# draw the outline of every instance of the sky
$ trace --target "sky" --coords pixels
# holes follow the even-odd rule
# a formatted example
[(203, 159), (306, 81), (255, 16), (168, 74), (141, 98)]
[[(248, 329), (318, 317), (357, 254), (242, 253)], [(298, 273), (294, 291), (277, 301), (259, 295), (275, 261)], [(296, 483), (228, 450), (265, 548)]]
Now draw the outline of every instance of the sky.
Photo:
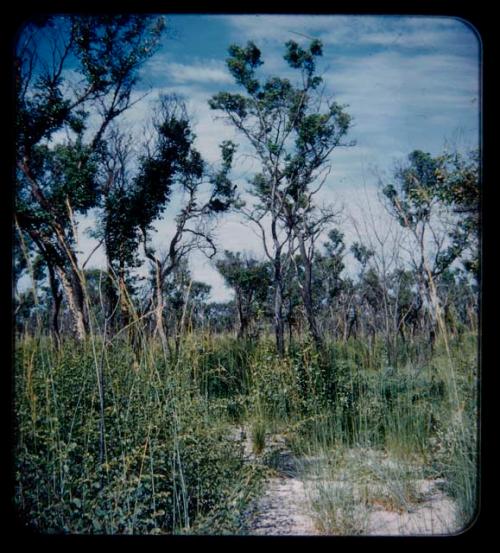
[[(323, 55), (317, 66), (329, 93), (353, 117), (353, 124), (348, 137), (356, 146), (334, 150), (331, 160), (332, 170), (322, 190), (321, 200), (344, 207), (341, 225), (348, 245), (358, 238), (360, 226), (352, 223), (369, 209), (380, 226), (386, 224), (386, 214), (377, 202), (377, 184), (379, 177), (389, 178), (395, 164), (417, 148), (438, 156), (450, 144), (466, 150), (479, 145), (481, 95), (480, 91), (481, 45), (475, 31), (465, 21), (447, 17), (254, 15), (167, 15), (167, 29), (160, 51), (144, 65), (136, 94), (137, 98), (147, 95), (126, 114), (125, 124), (139, 138), (153, 103), (160, 93), (176, 93), (185, 99), (197, 135), (196, 146), (208, 162), (216, 164), (219, 158), (219, 144), (225, 139), (232, 139), (240, 145), (232, 176), (240, 189), (245, 189), (248, 180), (257, 169), (244, 154), (249, 150), (244, 140), (210, 110), (207, 101), (213, 94), (223, 90), (237, 91), (225, 64), (228, 46), (253, 40), (262, 52), (264, 63), (257, 74), (266, 76), (274, 74), (293, 77), (293, 72), (283, 59), (285, 41), (294, 40), (305, 47), (314, 37), (323, 41)], [(246, 251), (262, 257), (259, 239), (238, 215), (232, 214), (222, 219), (217, 231), (217, 241), (221, 250)], [(224, 302), (232, 296), (215, 269), (200, 253), (190, 260), (193, 277), (212, 285), (211, 300)], [(172, 214), (177, 206), (175, 198), (161, 221), (157, 221), (154, 241), (159, 247), (173, 230)], [(81, 258), (85, 258), (96, 243), (83, 231), (94, 222), (92, 213), (79, 221)], [(97, 250), (88, 266), (104, 267), (104, 251)]]

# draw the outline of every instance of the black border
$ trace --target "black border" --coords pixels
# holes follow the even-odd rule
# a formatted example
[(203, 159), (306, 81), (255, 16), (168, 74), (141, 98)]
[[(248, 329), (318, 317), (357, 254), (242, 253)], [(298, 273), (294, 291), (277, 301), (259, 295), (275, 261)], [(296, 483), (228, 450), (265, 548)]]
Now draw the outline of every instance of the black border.
[[(215, 0), (211, 2), (190, 0), (173, 2), (154, 0), (131, 1), (91, 0), (48, 0), (41, 2), (24, 0), (17, 5), (8, 5), (0, 18), (0, 61), (4, 85), (0, 90), (3, 97), (0, 107), (4, 112), (2, 138), (4, 142), (0, 159), (1, 182), (5, 183), (2, 196), (0, 222), (1, 272), (0, 320), (3, 331), (0, 335), (5, 343), (1, 351), (5, 361), (2, 375), (7, 381), (1, 389), (7, 397), (1, 402), (3, 427), (8, 429), (3, 449), (10, 454), (1, 456), (3, 524), (4, 534), (15, 540), (16, 546), (29, 545), (69, 546), (73, 544), (89, 545), (101, 541), (103, 545), (152, 545), (233, 547), (247, 544), (252, 547), (263, 545), (333, 546), (337, 543), (347, 545), (374, 545), (404, 547), (416, 543), (417, 547), (429, 545), (471, 545), (493, 533), (493, 515), (492, 492), (493, 472), (491, 450), (497, 436), (490, 436), (496, 429), (493, 406), (498, 388), (494, 382), (498, 373), (492, 348), (492, 320), (496, 313), (492, 295), (495, 286), (492, 281), (493, 267), (489, 255), (494, 229), (494, 210), (496, 206), (493, 194), (496, 187), (491, 161), (494, 144), (492, 137), (496, 112), (492, 81), (496, 58), (495, 9), (484, 1), (423, 0), (397, 1), (355, 0), (301, 5), (286, 3), (254, 1), (243, 6)], [(474, 28), (482, 43), (483, 94), (481, 107), (482, 127), (482, 256), (480, 334), (481, 475), (479, 513), (471, 526), (460, 534), (449, 536), (396, 537), (284, 537), (140, 536), (70, 536), (33, 534), (20, 524), (13, 507), (13, 428), (11, 367), (13, 363), (12, 334), (12, 307), (11, 260), (14, 197), (13, 176), (14, 158), (14, 89), (13, 55), (17, 34), (24, 21), (45, 13), (116, 13), (120, 12), (150, 13), (237, 14), (400, 15), (438, 15), (459, 17)]]

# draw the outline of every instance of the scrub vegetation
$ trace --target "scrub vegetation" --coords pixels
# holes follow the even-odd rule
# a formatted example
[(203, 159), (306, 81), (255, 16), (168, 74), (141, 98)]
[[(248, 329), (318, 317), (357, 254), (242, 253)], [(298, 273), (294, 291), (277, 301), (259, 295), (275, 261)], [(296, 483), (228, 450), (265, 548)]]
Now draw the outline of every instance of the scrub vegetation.
[[(132, 105), (141, 66), (155, 54), (165, 25), (162, 17), (118, 16), (41, 18), (26, 25), (17, 43), (17, 146), (13, 260), (14, 300), (14, 423), (15, 505), (19, 518), (28, 528), (41, 533), (150, 534), (252, 534), (251, 516), (271, 477), (287, 478), (280, 459), (289, 455), (306, 491), (308, 512), (317, 533), (332, 535), (370, 534), (377, 511), (408, 515), (427, 505), (432, 488), (453, 505), (445, 527), (432, 519), (424, 528), (410, 527), (409, 533), (456, 533), (471, 524), (478, 509), (478, 398), (479, 168), (479, 152), (410, 153), (380, 186), (380, 199), (392, 221), (382, 232), (368, 212), (356, 225), (366, 230), (348, 247), (337, 210), (318, 201), (337, 148), (356, 146), (347, 139), (352, 122), (346, 107), (328, 98), (317, 69), (324, 47), (318, 39), (302, 46), (292, 40), (284, 45), (284, 68), (297, 79), (262, 74), (262, 53), (254, 43), (230, 46), (227, 67), (235, 86), (210, 98), (210, 107), (239, 133), (241, 144), (222, 141), (218, 165), (209, 165), (195, 146), (195, 136), (184, 100), (169, 94), (159, 98), (142, 145), (127, 135), (120, 118)], [(237, 214), (262, 238), (262, 257), (222, 249), (216, 238), (217, 225), (228, 213)], [(206, 254), (234, 294), (226, 303), (210, 302), (210, 285), (193, 279), (188, 262), (193, 251)], [(93, 235), (105, 252), (106, 268), (89, 268), (80, 254), (77, 219), (91, 210), (97, 213)], [(245, 191), (231, 176), (239, 147), (244, 147), (258, 163)], [(157, 248), (151, 236), (167, 206), (175, 207), (171, 235)], [(355, 271), (345, 270), (349, 256)], [(28, 276), (29, 287), (18, 286)]]

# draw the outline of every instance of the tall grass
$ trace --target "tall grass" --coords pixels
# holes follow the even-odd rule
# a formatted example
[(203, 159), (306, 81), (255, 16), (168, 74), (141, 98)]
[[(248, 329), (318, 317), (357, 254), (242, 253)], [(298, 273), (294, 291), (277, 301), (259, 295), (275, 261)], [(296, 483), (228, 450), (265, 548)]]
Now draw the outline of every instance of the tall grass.
[[(394, 366), (389, 366), (382, 338), (368, 350), (360, 340), (329, 344), (319, 353), (307, 340), (297, 341), (284, 359), (275, 355), (272, 337), (264, 335), (260, 340), (238, 341), (232, 335), (185, 334), (178, 349), (166, 352), (158, 340), (144, 337), (139, 350), (120, 335), (110, 342), (99, 334), (81, 345), (66, 338), (58, 348), (46, 335), (25, 336), (17, 341), (15, 361), (16, 463), (16, 504), (25, 522), (41, 532), (119, 533), (243, 533), (245, 507), (262, 485), (262, 472), (244, 459), (242, 441), (234, 438), (234, 426), (247, 425), (257, 454), (266, 447), (266, 433), (284, 433), (299, 458), (315, 459), (317, 490), (311, 495), (319, 527), (326, 533), (359, 533), (365, 525), (359, 506), (375, 499), (365, 492), (360, 495), (354, 486), (378, 478), (374, 471), (345, 471), (349, 451), (375, 451), (399, 461), (402, 469), (385, 476), (395, 484), (385, 495), (385, 503), (402, 507), (412, 499), (410, 466), (420, 466), (427, 478), (443, 477), (458, 506), (458, 527), (466, 526), (473, 516), (477, 505), (477, 372), (476, 343), (474, 335), (451, 344), (448, 350), (438, 342), (433, 353), (416, 344), (399, 344)], [(341, 488), (328, 484), (343, 473), (349, 484)], [(450, 355), (454, 371), (450, 382)]]
[(26, 337), (16, 345), (16, 388), (17, 480), (16, 501), (25, 522), (43, 532), (91, 532), (124, 533), (176, 532), (189, 530), (198, 518), (218, 509), (224, 509), (241, 492), (241, 480), (252, 480), (251, 467), (244, 466), (240, 443), (230, 438), (226, 420), (217, 405), (207, 401), (191, 372), (191, 365), (180, 362), (167, 364), (158, 343), (151, 341), (135, 369), (136, 355), (124, 340), (110, 346), (99, 340), (95, 341), (104, 374), (104, 412), (105, 428), (102, 463), (100, 458), (101, 440), (99, 389), (96, 384), (94, 351), (91, 345), (66, 341), (59, 350), (47, 338), (31, 339)]
[[(425, 362), (410, 362), (405, 354), (396, 367), (384, 367), (383, 354), (371, 370), (357, 364), (359, 358), (353, 345), (342, 346), (342, 356), (335, 344), (330, 349), (329, 370), (323, 388), (330, 390), (331, 395), (325, 403), (317, 401), (297, 427), (294, 444), (299, 455), (314, 460), (312, 502), (320, 529), (336, 533), (353, 533), (347, 521), (355, 514), (361, 527), (366, 522), (354, 506), (367, 502), (367, 497), (354, 494), (352, 486), (373, 485), (380, 478), (386, 482), (386, 491), (379, 489), (378, 502), (394, 509), (410, 510), (419, 499), (413, 482), (421, 478), (444, 478), (447, 493), (456, 501), (457, 510), (454, 528), (457, 532), (471, 523), (477, 509), (477, 480), (478, 476), (477, 441), (477, 354), (475, 337), (471, 335), (464, 341), (453, 343), (447, 348), (444, 343), (437, 343), (433, 354), (428, 353)], [(357, 470), (358, 461), (352, 459), (346, 472), (345, 455), (354, 450), (362, 462), (370, 452), (379, 451), (382, 455), (367, 475)], [(383, 461), (393, 465), (389, 471), (375, 469)], [(340, 476), (349, 482), (349, 486), (339, 487), (334, 483)], [(453, 372), (450, 376), (450, 362)]]

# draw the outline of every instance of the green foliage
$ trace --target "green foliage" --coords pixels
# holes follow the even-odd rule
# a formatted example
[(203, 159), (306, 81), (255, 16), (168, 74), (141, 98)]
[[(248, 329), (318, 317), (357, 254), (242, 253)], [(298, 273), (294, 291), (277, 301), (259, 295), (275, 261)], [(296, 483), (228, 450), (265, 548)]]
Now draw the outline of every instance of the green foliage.
[(209, 105), (211, 109), (222, 109), (229, 113), (233, 113), (241, 120), (245, 119), (247, 115), (247, 102), (244, 96), (237, 94), (233, 94), (225, 92), (221, 92), (213, 96), (209, 101)]
[(241, 303), (247, 317), (250, 317), (255, 308), (255, 304), (261, 304), (266, 301), (270, 284), (270, 268), (268, 263), (263, 263), (251, 258), (242, 256), (239, 252), (235, 253), (228, 251), (224, 252), (225, 257), (217, 261), (216, 266), (219, 271), (228, 285), (234, 289), (238, 298)]
[(451, 256), (458, 250), (458, 254), (468, 250), (468, 256), (464, 257), (464, 268), (478, 279), (479, 273), (479, 243), (480, 223), (479, 219), (480, 187), (481, 180), (480, 173), (480, 161), (479, 150), (469, 152), (465, 157), (457, 153), (442, 156), (440, 169), (438, 177), (441, 181), (440, 194), (441, 201), (446, 205), (451, 206), (453, 211), (458, 217), (457, 225), (451, 234), (452, 244), (450, 248)]
[[(132, 90), (140, 67), (152, 54), (157, 47), (164, 24), (162, 18), (139, 15), (108, 16), (61, 16), (44, 18), (23, 28), (17, 47), (16, 72), (16, 221), (23, 233), (30, 236), (49, 267), (53, 294), (60, 283), (53, 280), (64, 278), (66, 293), (76, 332), (82, 340), (88, 329), (88, 323), (76, 252), (75, 218), (100, 205), (109, 184), (103, 176), (107, 173), (107, 130), (112, 122), (129, 107)], [(111, 250), (120, 248), (115, 244), (123, 237), (116, 220), (107, 245)], [(127, 262), (131, 262), (130, 242), (136, 238), (128, 233), (124, 247), (128, 251), (120, 254)]]
[(402, 225), (414, 228), (420, 223), (429, 221), (432, 209), (432, 205), (438, 194), (438, 161), (429, 154), (419, 151), (415, 151), (408, 155), (408, 163), (396, 170), (395, 175), (397, 186), (390, 184), (385, 187), (383, 192), (390, 201)]
[(351, 250), (355, 258), (360, 264), (363, 270), (364, 270), (369, 260), (374, 254), (374, 252), (362, 244), (355, 241), (351, 247)]
[(253, 423), (251, 427), (251, 436), (253, 448), (253, 452), (256, 454), (260, 454), (264, 449), (266, 441), (266, 426), (265, 422), (261, 419), (257, 418)]
[[(186, 250), (182, 246), (184, 234), (189, 232), (205, 239), (207, 244), (214, 250), (214, 245), (209, 235), (188, 226), (187, 222), (212, 217), (228, 210), (236, 199), (236, 187), (229, 178), (236, 146), (232, 141), (224, 141), (221, 145), (221, 166), (218, 171), (210, 171), (201, 155), (194, 147), (195, 138), (184, 103), (174, 96), (161, 96), (154, 122), (155, 135), (138, 161), (138, 168), (133, 178), (125, 178), (124, 182), (112, 188), (105, 199), (103, 218), (103, 230), (108, 258), (121, 272), (138, 265), (138, 246), (143, 240), (146, 253), (149, 258), (154, 254), (149, 237), (154, 222), (160, 217), (170, 200), (174, 187), (178, 187), (189, 198), (176, 217), (176, 233), (169, 246), (170, 271), (177, 265)], [(209, 199), (204, 203), (198, 200), (198, 192), (206, 177), (212, 185)], [(128, 169), (123, 165), (122, 171)]]
[(227, 65), (229, 70), (234, 77), (237, 83), (243, 86), (251, 94), (255, 93), (259, 87), (258, 81), (253, 78), (255, 68), (263, 64), (260, 58), (261, 53), (254, 43), (249, 41), (245, 49), (237, 45), (231, 45), (228, 50), (231, 57), (227, 61)]
[(158, 40), (165, 26), (164, 19), (141, 15), (128, 15), (112, 16), (77, 17), (72, 18), (72, 32), (76, 53), (81, 63), (83, 73), (94, 91), (101, 94), (108, 90), (111, 83), (119, 82), (121, 86), (118, 93), (125, 99), (136, 79), (135, 71), (140, 64), (154, 53), (158, 45)]
[(134, 180), (133, 195), (130, 208), (131, 214), (131, 224), (136, 225), (141, 229), (148, 229), (164, 208), (176, 178), (200, 178), (203, 172), (203, 163), (197, 151), (193, 149), (194, 135), (191, 130), (186, 114), (182, 113), (182, 106), (178, 106), (166, 97), (162, 102), (161, 120), (155, 125), (157, 133), (156, 142), (151, 152), (144, 155), (140, 161), (139, 173)]
[(312, 89), (317, 88), (322, 82), (321, 76), (313, 76), (315, 71), (315, 62), (314, 58), (322, 55), (322, 44), (320, 40), (314, 39), (311, 43), (308, 50), (303, 49), (294, 41), (288, 41), (286, 44), (287, 51), (284, 58), (292, 68), (301, 69), (304, 71), (308, 79), (308, 83)]
[[(394, 369), (385, 365), (382, 349), (372, 370), (365, 369), (361, 341), (350, 340), (346, 345), (331, 342), (320, 356), (309, 342), (298, 343), (284, 359), (276, 355), (270, 338), (246, 342), (223, 336), (213, 337), (198, 335), (185, 338), (174, 366), (162, 356), (157, 343), (148, 342), (137, 368), (133, 351), (125, 341), (106, 346), (98, 339), (93, 346), (67, 342), (57, 351), (44, 339), (25, 338), (18, 346), (16, 357), (15, 429), (16, 441), (16, 504), (25, 522), (43, 532), (119, 533), (244, 533), (245, 508), (261, 487), (263, 472), (244, 462), (241, 438), (233, 438), (233, 423), (248, 424), (256, 451), (262, 450), (267, 432), (282, 431), (298, 454), (363, 446), (404, 459), (420, 458), (427, 476), (446, 478), (449, 493), (458, 501), (462, 520), (471, 520), (476, 506), (477, 447), (476, 343), (474, 336), (451, 342), (450, 351), (455, 379), (451, 381), (448, 355), (442, 343), (438, 342), (433, 357), (420, 367), (413, 361)], [(103, 363), (105, 378), (105, 461), (99, 465), (99, 424), (96, 364)], [(463, 411), (456, 411), (451, 397), (455, 381)]]
[[(385, 185), (383, 191), (396, 218), (402, 226), (419, 233), (423, 232), (422, 228), (431, 222), (432, 215), (439, 209), (448, 208), (458, 217), (448, 233), (449, 245), (437, 253), (433, 271), (437, 275), (442, 274), (457, 258), (464, 257), (465, 267), (477, 275), (479, 266), (477, 252), (479, 225), (479, 160), (476, 152), (470, 152), (465, 160), (460, 154), (445, 154), (435, 157), (421, 151), (415, 151), (408, 155), (408, 162), (395, 171), (395, 182)], [(466, 252), (473, 255), (469, 258), (465, 257)]]
[[(99, 422), (95, 380), (96, 361), (91, 348), (68, 344), (58, 353), (46, 343), (25, 341), (18, 348), (16, 379), (16, 436), (17, 506), (26, 523), (42, 532), (125, 533), (176, 532), (187, 528), (199, 517), (215, 514), (249, 477), (248, 467), (243, 467), (241, 445), (229, 437), (225, 426), (195, 389), (184, 388), (182, 375), (173, 375), (160, 361), (154, 362), (145, 358), (137, 373), (133, 368), (133, 352), (123, 342), (105, 351), (99, 362), (104, 362), (106, 379), (105, 396), (106, 454), (104, 466), (98, 463)], [(101, 351), (103, 344), (96, 344)]]
[(213, 192), (208, 205), (210, 210), (214, 213), (224, 212), (231, 206), (235, 199), (235, 193), (236, 187), (229, 178), (229, 173), (231, 169), (235, 152), (237, 147), (232, 141), (226, 140), (220, 145), (222, 161), (222, 165), (220, 169), (212, 178)]
[[(51, 29), (52, 34), (50, 38), (57, 49), (51, 63), (38, 62), (36, 55), (29, 48), (21, 50), (17, 66), (18, 76), (16, 80), (18, 100), (17, 119), (17, 135), (19, 159), (30, 157), (34, 146), (44, 139), (50, 139), (55, 131), (67, 126), (79, 135), (84, 128), (88, 114), (82, 107), (85, 102), (91, 102), (103, 97), (115, 88), (116, 92), (112, 110), (108, 116), (110, 120), (123, 110), (128, 103), (132, 87), (136, 81), (138, 68), (155, 50), (164, 27), (164, 19), (140, 15), (124, 15), (120, 16), (101, 16), (87, 17), (81, 16), (50, 18), (41, 25)], [(84, 78), (83, 89), (78, 89), (76, 98), (65, 95), (62, 71), (70, 53), (74, 55), (78, 70)], [(30, 34), (35, 35), (29, 23), (23, 31), (27, 38)]]
[[(300, 242), (300, 257), (304, 257), (307, 250), (314, 251), (312, 245), (327, 221), (333, 219), (333, 213), (325, 214), (314, 205), (313, 198), (322, 186), (312, 187), (328, 164), (331, 152), (340, 145), (350, 126), (350, 117), (338, 103), (325, 101), (322, 93), (317, 90), (322, 80), (316, 73), (315, 59), (322, 54), (322, 43), (314, 39), (306, 51), (293, 41), (285, 43), (285, 60), (298, 73), (296, 82), (274, 75), (259, 80), (255, 71), (262, 63), (260, 50), (251, 42), (245, 48), (235, 45), (229, 48), (228, 68), (238, 85), (244, 89), (244, 94), (221, 92), (213, 96), (209, 102), (211, 109), (223, 111), (226, 120), (238, 130), (250, 144), (261, 165), (251, 180), (255, 202), (244, 215), (260, 228), (267, 256), (273, 263), (274, 323), (278, 350), (283, 356), (284, 330), (283, 295), (286, 286), (283, 275), (291, 261), (285, 257), (285, 242), (277, 237), (282, 233)], [(303, 258), (302, 262), (307, 272), (301, 290), (311, 332), (318, 343), (322, 340), (313, 316), (310, 260)], [(270, 217), (272, 238), (266, 235), (261, 223), (266, 215)], [(290, 301), (288, 321), (293, 319)]]
[[(266, 187), (271, 186), (272, 178), (266, 167), (264, 150), (279, 162), (280, 174), (287, 177), (287, 194), (297, 195), (297, 188), (307, 187), (314, 179), (313, 173), (325, 163), (326, 154), (340, 143), (350, 126), (350, 118), (339, 104), (332, 102), (323, 114), (318, 110), (311, 94), (321, 83), (321, 78), (315, 75), (315, 58), (322, 55), (321, 41), (313, 40), (308, 50), (304, 50), (293, 41), (287, 42), (285, 58), (291, 67), (299, 71), (303, 77), (301, 83), (294, 86), (289, 79), (272, 76), (263, 81), (257, 80), (255, 72), (262, 63), (260, 50), (250, 41), (246, 47), (232, 45), (229, 49), (228, 68), (237, 83), (245, 89), (246, 95), (223, 92), (214, 95), (209, 102), (210, 108), (224, 111), (234, 125), (248, 137), (256, 135), (260, 144), (258, 154), (266, 171), (261, 176)], [(255, 181), (263, 203), (270, 198), (267, 190), (259, 190), (259, 182)], [(287, 145), (283, 140), (287, 136)], [(288, 145), (293, 141), (294, 147)]]

